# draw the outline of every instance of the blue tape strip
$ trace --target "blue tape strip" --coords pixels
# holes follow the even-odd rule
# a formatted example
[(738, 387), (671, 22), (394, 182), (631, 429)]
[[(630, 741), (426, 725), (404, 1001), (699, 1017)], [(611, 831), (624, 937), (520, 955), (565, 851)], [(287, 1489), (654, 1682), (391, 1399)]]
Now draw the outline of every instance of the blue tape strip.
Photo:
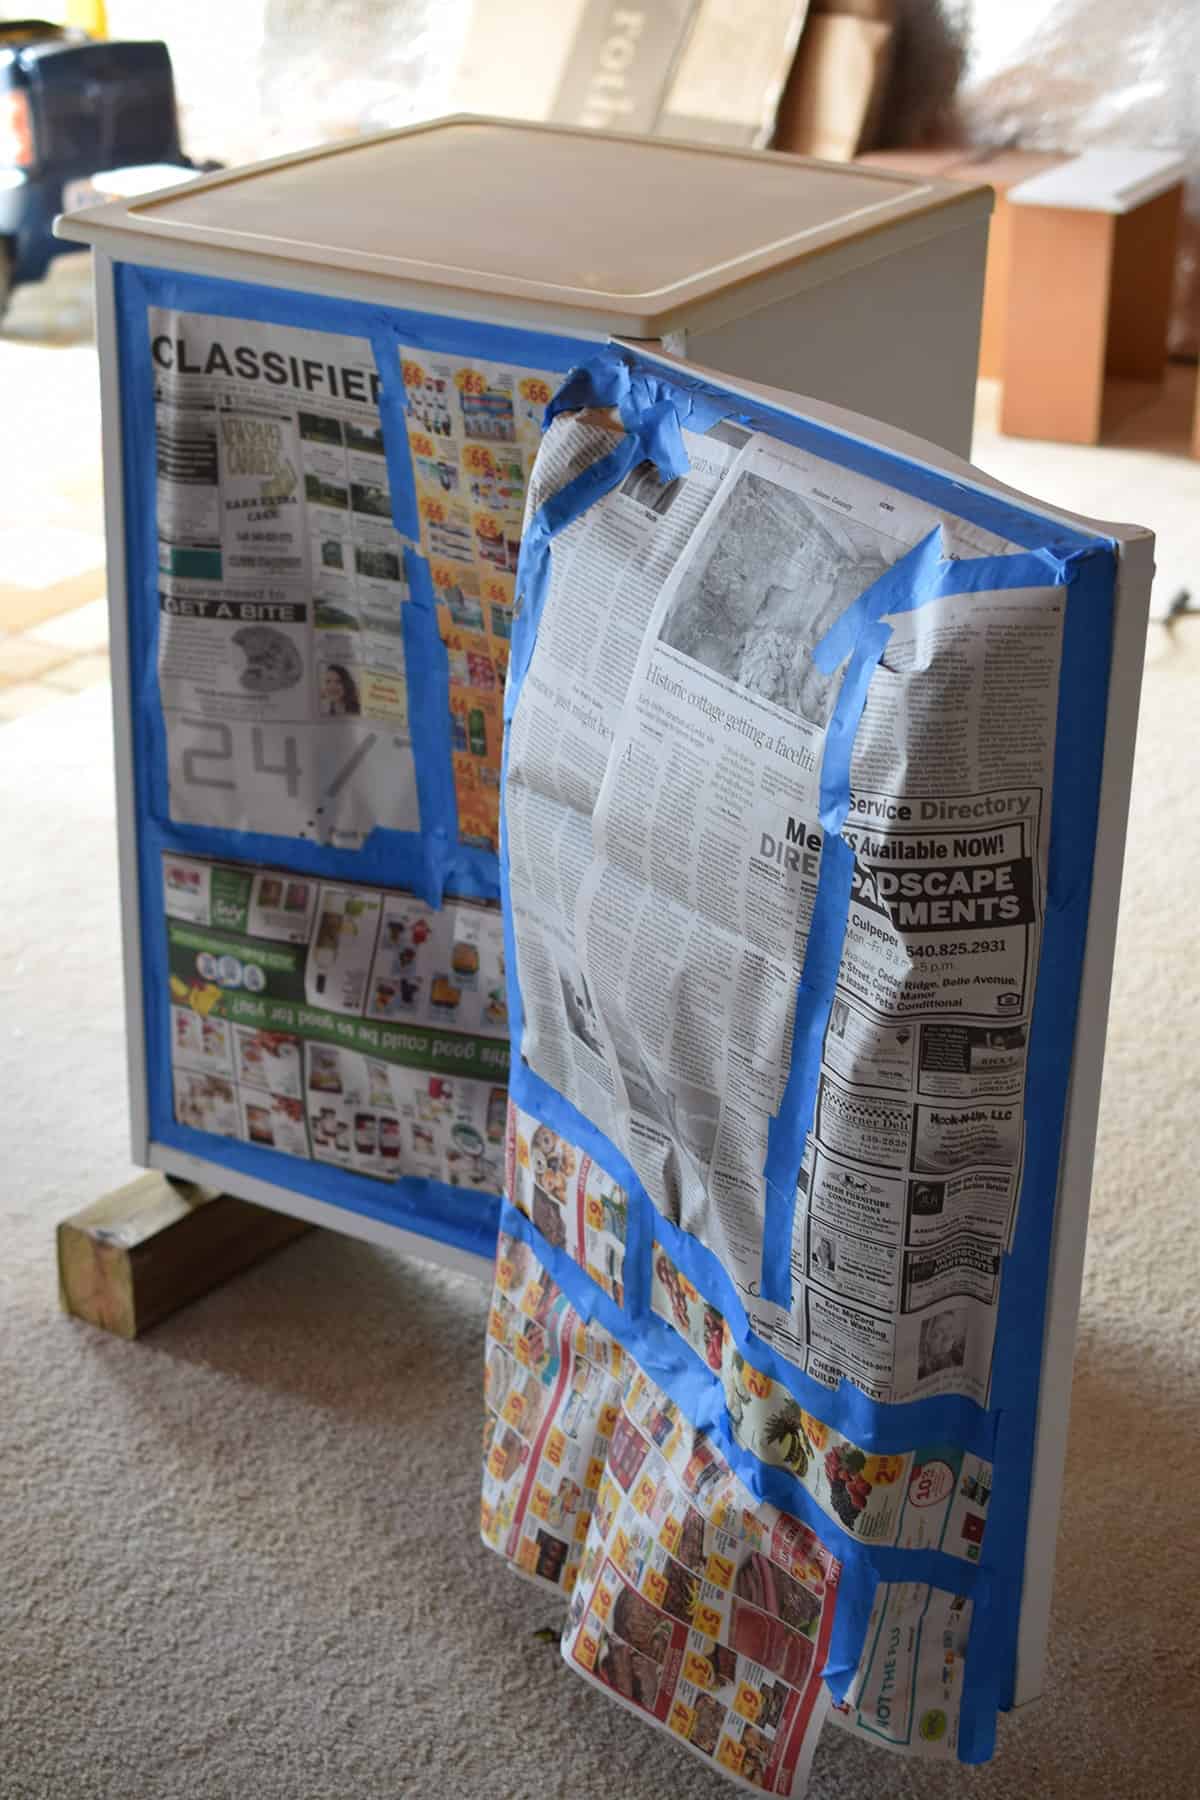
[(1114, 623), (1115, 585), (1112, 546), (1073, 559), (1068, 569), (1053, 781), (1053, 806), (1041, 963), (1029, 1044), (1026, 1092), (1026, 1151), (1017, 1231), (1001, 1289), (992, 1403), (998, 1418), (996, 1464), (1003, 1477), (994, 1486), (987, 1536), (987, 1559), (996, 1576), (972, 1632), (970, 1651), (980, 1653), (970, 1675), (960, 1731), (960, 1754), (964, 1761), (984, 1761), (993, 1753), (996, 1709), (1012, 1706), (1047, 1299), (1047, 1285), (1058, 1179), (1093, 876)]
[(822, 1049), (840, 963), (851, 890), (853, 855), (839, 835), (849, 810), (851, 756), (871, 680), (891, 633), (879, 622), (883, 613), (905, 610), (926, 602), (931, 560), (941, 536), (939, 529), (890, 567), (848, 609), (813, 650), (813, 661), (831, 675), (846, 656), (848, 661), (826, 735), (819, 780), (819, 817), (824, 836), (817, 890), (796, 1003), (791, 1065), (778, 1111), (771, 1121), (764, 1169), (765, 1197), (762, 1255), (762, 1295), (768, 1301), (789, 1309), (792, 1302), (791, 1256), (799, 1174), (806, 1140), (813, 1121)]
[(449, 728), (449, 669), (446, 649), (438, 629), (435, 595), (427, 561), (411, 546), (404, 547), (405, 574), (410, 596), (402, 612), (410, 728), (413, 745), (422, 744), (422, 754), (413, 756), (422, 829), (420, 836), (424, 865), (422, 886), (418, 891), (438, 906), (446, 890), (463, 891), (455, 877), (458, 853), (457, 818)]
[(664, 449), (668, 443), (674, 454), (681, 454), (680, 427), (702, 433), (731, 412), (730, 397), (694, 384), (685, 389), (673, 380), (663, 378), (643, 363), (635, 363), (630, 354), (609, 348), (578, 366), (548, 405), (545, 416), (546, 426), (560, 413), (590, 407), (615, 408), (630, 435), (662, 429)]
[(764, 1212), (761, 1284), (762, 1298), (788, 1309), (792, 1302), (792, 1246), (799, 1175), (806, 1139), (813, 1122), (822, 1050), (840, 963), (855, 860), (847, 844), (825, 826), (816, 894), (796, 1003), (791, 1063), (778, 1111), (770, 1121), (764, 1170)]
[[(981, 1561), (973, 1566), (929, 1552), (873, 1552), (871, 1565), (892, 1579), (921, 1580), (973, 1595), (975, 1606), (958, 1749), (963, 1761), (983, 1760), (991, 1753), (997, 1706), (1010, 1703), (1031, 1474), (1053, 1207), (1090, 894), (1111, 641), (1116, 548), (1110, 542), (1045, 520), (1012, 503), (833, 430), (738, 398), (615, 350), (577, 371), (548, 412), (584, 405), (616, 405), (629, 430), (647, 408), (673, 401), (680, 419), (734, 417), (996, 532), (1029, 553), (942, 562), (935, 531), (837, 622), (818, 652), (830, 671), (847, 659), (838, 720), (822, 771), (821, 810), (828, 884), (809, 939), (824, 931), (820, 968), (844, 926), (848, 853), (831, 852), (848, 806), (850, 752), (870, 681), (889, 636), (883, 617), (946, 595), (1061, 585), (1066, 615), (1055, 765), (1049, 878), (1039, 985), (1030, 1039), (1026, 1160), (1016, 1238), (1003, 1275), (990, 1410), (953, 1398), (879, 1408), (844, 1381), (833, 1394), (780, 1359), (750, 1332), (742, 1299), (712, 1253), (653, 1212), (648, 1195), (616, 1148), (518, 1058), (510, 1090), (515, 1102), (582, 1147), (628, 1189), (631, 1203), (626, 1262), (626, 1312), (610, 1324), (639, 1361), (655, 1362), (695, 1424), (711, 1427), (751, 1490), (772, 1498), (773, 1474), (733, 1443), (711, 1384), (699, 1393), (683, 1365), (690, 1351), (661, 1337), (670, 1328), (648, 1314), (650, 1245), (656, 1237), (695, 1286), (723, 1312), (742, 1354), (850, 1440), (882, 1453), (944, 1440), (995, 1463), (993, 1494)], [(506, 715), (514, 711), (534, 644), (549, 575), (551, 533), (547, 527), (524, 568), (526, 603), (518, 623)], [(830, 1663), (830, 1685), (840, 1694), (858, 1658), (870, 1589), (854, 1586)], [(507, 827), (501, 815), (501, 873), (513, 1043), (523, 1042), (523, 1016), (508, 896)], [(799, 1031), (787, 1101), (810, 1107), (812, 1030)], [(556, 530), (614, 484), (605, 477), (572, 493), (557, 511)], [(777, 1182), (772, 1225), (778, 1231), (794, 1198)], [(778, 1168), (789, 1174), (797, 1138), (780, 1134)], [(804, 1502), (796, 1495), (778, 1502), (805, 1517)], [(822, 1536), (838, 1533), (821, 1514)], [(577, 1270), (565, 1279), (590, 1286)]]
[[(728, 418), (929, 503), (1056, 563), (1097, 544), (1095, 535), (1057, 521), (1053, 522), (992, 490), (974, 488), (952, 476), (826, 424), (788, 412), (769, 403), (722, 390), (674, 364), (660, 364), (649, 350), (634, 357), (630, 351), (610, 346), (609, 355), (629, 363), (632, 371), (658, 384), (654, 392), (673, 397), (685, 424), (691, 412), (698, 422), (690, 428), (702, 431), (718, 418)], [(1044, 576), (1027, 585), (1043, 585)]]

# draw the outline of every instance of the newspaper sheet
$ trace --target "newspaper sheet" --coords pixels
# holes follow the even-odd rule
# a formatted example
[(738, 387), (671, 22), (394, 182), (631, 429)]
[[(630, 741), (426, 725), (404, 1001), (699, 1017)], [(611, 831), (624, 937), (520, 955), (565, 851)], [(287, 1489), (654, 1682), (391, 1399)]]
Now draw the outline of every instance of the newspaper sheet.
[(918, 1583), (880, 1583), (865, 1636), (865, 1650), (844, 1702), (830, 1707), (830, 1721), (890, 1749), (920, 1756), (924, 1760), (953, 1760), (956, 1754), (963, 1685), (973, 1606), (971, 1598)]
[(167, 923), (171, 1064), (175, 1117), (183, 1125), (388, 1181), (415, 1175), (489, 1193), (501, 1191), (509, 1050), (499, 907), (459, 900), (435, 912), (411, 894), (169, 854), (163, 857), (163, 894)]
[(829, 1699), (820, 1676), (832, 1632), (841, 1566), (809, 1528), (751, 1495), (713, 1444), (602, 1328), (579, 1317), (526, 1243), (502, 1231), (488, 1332), (482, 1535), (519, 1573), (572, 1601), (561, 1650), (568, 1665), (748, 1788), (778, 1795), (801, 1794)]
[(180, 822), (302, 837), (355, 848), (374, 827), (416, 831), (419, 823), (409, 728), (402, 608), (407, 596), (402, 540), (394, 529), (372, 346), (364, 339), (244, 320), (152, 308), (149, 313), (156, 424), (160, 623), (159, 684), (166, 725), (171, 817)]
[(855, 853), (854, 897), (796, 1209), (791, 1308), (761, 1301), (766, 1145), (790, 1069), (794, 1015), (822, 856), (818, 793), (825, 734), (840, 684), (813, 663), (812, 645), (878, 575), (939, 527), (944, 558), (1002, 555), (1016, 547), (960, 518), (771, 438), (686, 437), (692, 473), (663, 487), (647, 465), (555, 539), (546, 609), (511, 727), (507, 797), (511, 893), (525, 1018), (524, 1059), (619, 1146), (660, 1211), (712, 1249), (740, 1288), (755, 1327), (798, 1366), (834, 1386), (844, 1376), (883, 1402), (950, 1392), (986, 1399), (1002, 1252), (1009, 1243), (1022, 1154), (1024, 1062), (1040, 933), (1062, 613), (1054, 588), (945, 599), (896, 618), (856, 744), (846, 837)]

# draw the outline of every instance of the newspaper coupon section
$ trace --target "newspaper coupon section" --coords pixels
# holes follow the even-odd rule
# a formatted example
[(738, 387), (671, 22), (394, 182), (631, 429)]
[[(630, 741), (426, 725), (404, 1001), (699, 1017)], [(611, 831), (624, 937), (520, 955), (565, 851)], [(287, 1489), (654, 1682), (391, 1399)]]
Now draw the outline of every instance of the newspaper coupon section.
[[(506, 1190), (489, 1334), (483, 1538), (527, 1576), (571, 1599), (562, 1652), (569, 1665), (750, 1789), (798, 1795), (824, 1716), (904, 1754), (983, 1760), (1012, 1677), (1053, 1188), (1069, 1054), (1046, 1077), (1045, 1033), (1069, 1030), (1078, 991), (1043, 952), (1068, 929), (1083, 943), (1094, 817), (1068, 802), (1056, 820), (1058, 731), (1101, 734), (1103, 711), (1063, 677), (1068, 607), (1112, 596), (1113, 547), (807, 424), (615, 350), (577, 370), (555, 401), (530, 484), (508, 689), (502, 868), (515, 952), (507, 968), (513, 1033)], [(1039, 987), (1060, 1002), (1049, 1026)]]
[(501, 697), (508, 666), (515, 580), (528, 475), (533, 463), (544, 410), (560, 381), (557, 375), (488, 361), (476, 355), (455, 357), (409, 346), (400, 348), (409, 448), (417, 490), (422, 550), (428, 560), (449, 671), (451, 752), (460, 836), (465, 843), (490, 851), (497, 850), (501, 753)]

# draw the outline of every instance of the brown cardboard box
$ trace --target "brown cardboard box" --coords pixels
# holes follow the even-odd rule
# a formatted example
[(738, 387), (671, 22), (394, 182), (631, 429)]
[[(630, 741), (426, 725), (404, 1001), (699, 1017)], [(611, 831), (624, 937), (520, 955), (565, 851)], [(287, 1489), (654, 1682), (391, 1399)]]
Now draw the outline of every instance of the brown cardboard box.
[(779, 108), (774, 145), (775, 149), (833, 160), (850, 160), (870, 138), (881, 107), (890, 68), (893, 37), (893, 0), (814, 0)]
[(519, 7), (507, 0), (472, 0), (459, 66), (448, 99), (448, 111), (494, 114), (596, 129), (642, 132), (734, 147), (764, 147), (770, 140), (780, 93), (794, 57), (806, 9), (805, 0), (656, 0), (655, 6), (619, 6), (608, 0), (527, 0)]
[(867, 134), (868, 122), (883, 92), (890, 55), (893, 28), (883, 23), (835, 13), (810, 16), (781, 105), (774, 143), (776, 149), (838, 161), (851, 160)]

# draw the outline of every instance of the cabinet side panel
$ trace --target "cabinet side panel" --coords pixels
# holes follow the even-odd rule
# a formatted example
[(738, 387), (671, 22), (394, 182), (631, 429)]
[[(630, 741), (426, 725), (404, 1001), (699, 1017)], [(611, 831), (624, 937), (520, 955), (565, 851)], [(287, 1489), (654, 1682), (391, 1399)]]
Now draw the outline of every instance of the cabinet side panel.
[(986, 218), (905, 248), (820, 286), (811, 287), (712, 331), (687, 334), (688, 359), (717, 370), (839, 405), (889, 423), (965, 457), (970, 453), (988, 225)]
[(1039, 1697), (1043, 1688), (1057, 1540), (1064, 1479), (1072, 1380), (1117, 923), (1141, 685), (1143, 651), (1153, 569), (1153, 540), (1146, 538), (1122, 548), (1119, 570), (1099, 817), (1091, 902), (1063, 1142), (1050, 1269), (1038, 1421), (1034, 1452), (1014, 1698), (1017, 1707)]

